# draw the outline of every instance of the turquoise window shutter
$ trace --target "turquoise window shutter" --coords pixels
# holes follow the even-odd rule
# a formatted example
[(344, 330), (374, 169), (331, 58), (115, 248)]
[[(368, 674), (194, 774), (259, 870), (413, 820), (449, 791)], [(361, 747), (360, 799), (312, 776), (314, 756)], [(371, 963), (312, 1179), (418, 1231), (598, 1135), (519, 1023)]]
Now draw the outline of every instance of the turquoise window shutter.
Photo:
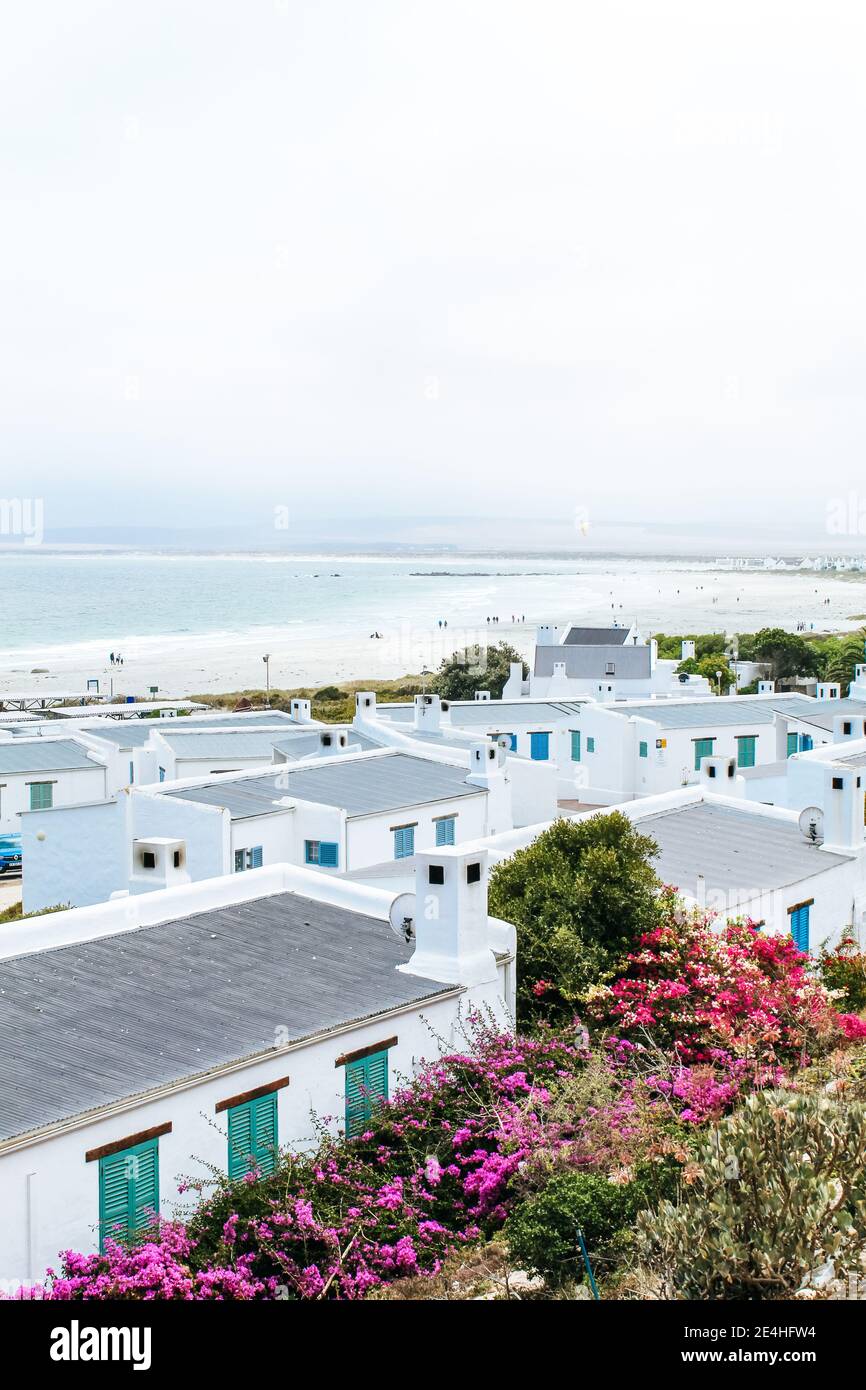
[(263, 863), (263, 850), (261, 846), (253, 847), (251, 854), (252, 859), (251, 866), (253, 868), (261, 867)]
[(319, 842), (319, 865), (323, 867), (334, 868), (338, 867), (339, 860), (338, 845), (336, 842)]
[(696, 739), (694, 744), (695, 748), (695, 756), (694, 767), (695, 771), (700, 771), (701, 758), (711, 756), (713, 752), (714, 738), (705, 738), (703, 739)]
[(738, 765), (745, 768), (754, 767), (756, 758), (756, 736), (738, 736), (737, 741), (738, 753), (737, 757)]
[(277, 1093), (273, 1092), (228, 1110), (228, 1175), (233, 1180), (241, 1178), (256, 1168), (263, 1177), (273, 1173), (277, 1160), (278, 1126)]
[(800, 907), (791, 913), (791, 934), (796, 946), (802, 951), (808, 952), (810, 948), (810, 904)]
[(530, 734), (530, 756), (532, 760), (549, 760), (549, 732), (534, 732)]
[(30, 810), (38, 810), (51, 809), (53, 804), (53, 784), (49, 782), (30, 784)]
[(813, 737), (808, 734), (801, 734), (799, 743), (800, 751), (811, 751), (813, 748)]
[(639, 754), (640, 758), (648, 758), (648, 743), (645, 741), (641, 741), (639, 744)]
[(581, 760), (581, 732), (579, 731), (571, 731), (571, 760), (578, 762)]
[(394, 831), (394, 855), (395, 859), (411, 857), (414, 853), (414, 826), (400, 827)]
[(799, 743), (798, 735), (795, 733), (788, 733), (787, 738), (787, 756), (789, 757), (798, 751)]
[(347, 1064), (345, 1068), (345, 1129), (347, 1137), (357, 1137), (367, 1128), (376, 1105), (388, 1099), (388, 1051), (384, 1050)]
[(446, 819), (441, 819), (436, 822), (436, 831), (435, 842), (437, 847), (455, 845), (455, 819), (451, 817)]
[(100, 1250), (107, 1237), (121, 1242), (129, 1240), (148, 1228), (159, 1212), (159, 1186), (158, 1139), (152, 1139), (101, 1159), (99, 1167), (99, 1192)]
[(587, 753), (595, 753), (595, 738), (592, 736), (588, 736), (586, 742), (586, 747)]

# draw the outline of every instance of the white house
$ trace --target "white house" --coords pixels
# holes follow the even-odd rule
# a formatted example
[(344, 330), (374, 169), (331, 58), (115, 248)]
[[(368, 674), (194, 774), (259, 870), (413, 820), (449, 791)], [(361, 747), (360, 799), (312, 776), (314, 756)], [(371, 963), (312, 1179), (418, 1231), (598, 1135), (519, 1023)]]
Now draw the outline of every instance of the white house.
[[(665, 694), (687, 693), (693, 696), (707, 696), (713, 693), (705, 677), (676, 673), (677, 661), (659, 659), (655, 640), (646, 641), (635, 625), (628, 627), (614, 624), (606, 627), (542, 625), (537, 630), (532, 668), (528, 680), (523, 680), (521, 664), (515, 662), (503, 691), (503, 698), (529, 697), (562, 700), (584, 695), (600, 701)], [(694, 655), (693, 644), (683, 643), (683, 659)]]
[(25, 911), (35, 911), (63, 902), (77, 907), (104, 901), (116, 893), (149, 891), (173, 883), (220, 876), (274, 863), (294, 863), (335, 875), (395, 860), (408, 869), (417, 850), (457, 844), (511, 827), (510, 784), (503, 751), (485, 739), (453, 761), (388, 749), (284, 763), (281, 768), (132, 787), (88, 806), (21, 816)]
[(356, 1135), (366, 1128), (373, 1105), (441, 1046), (460, 1045), (466, 1012), (481, 1007), (507, 1027), (514, 1012), (516, 942), (514, 928), (487, 915), (486, 854), (445, 847), (417, 854), (426, 910), (373, 889), (283, 865), (0, 927), (0, 1017), (5, 1049), (0, 1095), (0, 1279), (7, 1288), (41, 1278), (63, 1248), (95, 1252), (106, 1233), (126, 1234), (145, 1226), (151, 1210), (170, 1217), (182, 1203), (178, 1180), (212, 1163), (236, 1177), (273, 1168), (276, 1145), (305, 1146), (313, 1140), (312, 1114), (341, 1117), (332, 1126)]
[(0, 742), (0, 834), (17, 834), (21, 828), (21, 813), (98, 800), (106, 795), (106, 766), (81, 741), (68, 737), (44, 737), (28, 738), (19, 736)]

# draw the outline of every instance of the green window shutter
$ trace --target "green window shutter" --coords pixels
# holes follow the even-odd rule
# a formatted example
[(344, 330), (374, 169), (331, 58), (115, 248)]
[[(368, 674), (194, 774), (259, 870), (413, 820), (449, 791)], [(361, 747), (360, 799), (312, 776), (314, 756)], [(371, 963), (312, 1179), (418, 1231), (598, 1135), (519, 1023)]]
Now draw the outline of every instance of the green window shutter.
[(578, 762), (581, 760), (581, 733), (579, 730), (571, 731), (571, 760)]
[(694, 740), (695, 753), (694, 770), (700, 771), (701, 758), (711, 756), (713, 752), (714, 738), (704, 738)]
[(159, 1210), (158, 1140), (154, 1139), (101, 1159), (99, 1169), (100, 1245), (102, 1250), (106, 1237), (126, 1242), (145, 1230), (153, 1221)]
[(648, 758), (648, 743), (645, 741), (641, 741), (639, 744), (639, 754), (640, 758)]
[(39, 810), (50, 809), (53, 804), (53, 784), (49, 782), (30, 784), (30, 810)]
[(275, 1170), (277, 1157), (278, 1129), (277, 1093), (273, 1092), (228, 1110), (228, 1173), (231, 1180), (242, 1178), (255, 1167), (265, 1177)]
[(787, 755), (788, 757), (797, 752), (799, 743), (798, 736), (796, 733), (788, 733), (787, 738)]
[(592, 736), (588, 736), (586, 740), (586, 749), (588, 753), (595, 753), (595, 738)]
[(756, 736), (738, 736), (737, 741), (738, 753), (737, 757), (738, 765), (745, 768), (755, 767), (756, 745)]
[(345, 1128), (347, 1137), (358, 1137), (368, 1126), (375, 1106), (388, 1099), (388, 1051), (384, 1050), (347, 1064), (345, 1068)]
[(321, 867), (334, 868), (338, 868), (339, 858), (339, 845), (335, 842), (319, 842), (319, 855), (318, 862)]

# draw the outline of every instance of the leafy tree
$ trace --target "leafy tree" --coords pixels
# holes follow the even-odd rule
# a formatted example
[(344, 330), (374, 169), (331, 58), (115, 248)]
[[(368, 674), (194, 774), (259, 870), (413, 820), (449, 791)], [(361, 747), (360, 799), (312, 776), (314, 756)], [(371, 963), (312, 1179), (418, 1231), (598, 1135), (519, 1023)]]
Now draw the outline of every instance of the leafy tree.
[[(718, 652), (698, 658), (689, 658), (679, 664), (677, 668), (678, 673), (696, 674), (704, 677), (709, 681), (714, 691), (720, 687), (725, 694), (736, 681), (735, 673), (731, 670), (723, 653)], [(721, 680), (717, 679), (716, 672), (721, 672)]]
[(821, 678), (826, 681), (836, 681), (841, 684), (843, 695), (847, 694), (848, 688), (854, 679), (855, 666), (864, 660), (864, 642), (866, 631), (862, 630), (858, 633), (848, 635), (842, 638), (831, 638), (820, 647)]
[(620, 811), (579, 821), (557, 820), (531, 844), (494, 868), (490, 878), (490, 912), (516, 925), (518, 937), (518, 1010), (523, 1023), (533, 1016), (570, 1015), (590, 987), (607, 978), (638, 935), (655, 927), (661, 918), (657, 895), (658, 881), (649, 861), (658, 852), (655, 842), (639, 832)]
[(510, 675), (510, 663), (520, 662), (524, 676), (527, 672), (521, 656), (509, 643), (501, 642), (486, 646), (472, 646), (454, 652), (450, 657), (444, 659), (430, 686), (445, 700), (472, 699), (477, 689), (489, 690), (493, 699), (501, 698), (503, 687)]
[(755, 633), (752, 645), (753, 659), (769, 664), (771, 677), (777, 679), (798, 676), (818, 676), (820, 668), (820, 657), (814, 646), (799, 636), (779, 628), (764, 628)]
[(615, 1184), (602, 1174), (586, 1172), (566, 1172), (553, 1176), (542, 1191), (517, 1206), (505, 1224), (505, 1235), (513, 1261), (521, 1267), (544, 1277), (549, 1286), (556, 1287), (572, 1281), (582, 1282), (584, 1267), (576, 1232), (581, 1229), (592, 1262), (596, 1269), (619, 1233), (634, 1221), (639, 1210), (646, 1204), (643, 1190), (636, 1183)]

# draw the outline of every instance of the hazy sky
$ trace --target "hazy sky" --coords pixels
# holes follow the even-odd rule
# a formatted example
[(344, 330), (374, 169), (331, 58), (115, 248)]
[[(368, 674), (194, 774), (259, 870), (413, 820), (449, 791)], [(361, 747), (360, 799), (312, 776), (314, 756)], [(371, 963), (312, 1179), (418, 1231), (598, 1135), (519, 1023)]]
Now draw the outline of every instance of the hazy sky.
[(281, 504), (301, 532), (336, 517), (375, 531), (375, 517), (476, 514), (527, 520), (527, 539), (566, 525), (579, 507), (599, 526), (622, 520), (822, 523), (829, 500), (861, 484), (866, 433), (864, 86), (866, 11), (856, 0), (590, 0), (43, 0), (5, 6), (0, 21), (0, 493), (44, 495), (48, 525), (266, 523)]

